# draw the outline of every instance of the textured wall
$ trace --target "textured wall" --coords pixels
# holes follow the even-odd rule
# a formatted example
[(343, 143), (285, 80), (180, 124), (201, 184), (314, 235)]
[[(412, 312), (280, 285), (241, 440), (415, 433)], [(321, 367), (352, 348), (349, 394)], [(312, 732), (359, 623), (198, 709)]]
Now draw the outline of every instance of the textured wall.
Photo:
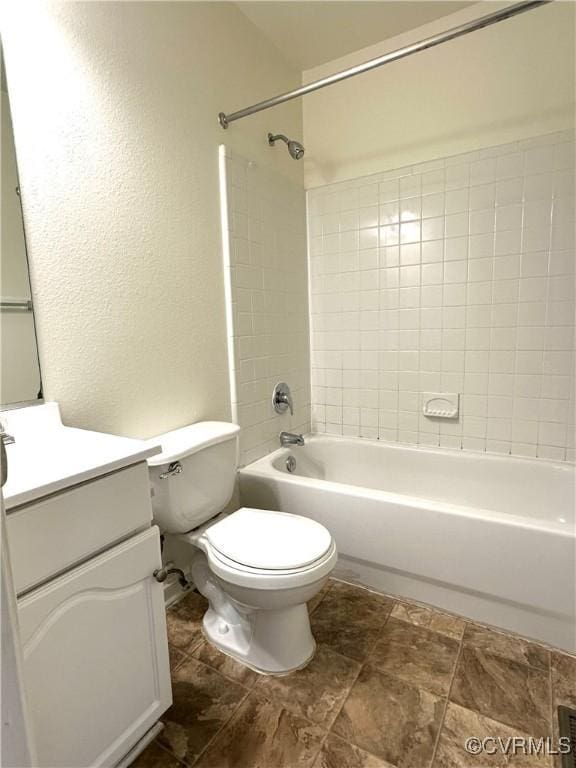
[[(313, 425), (317, 431), (396, 441), (574, 461), (574, 247), (574, 141), (568, 131), (363, 177), (309, 191), (312, 313), (312, 367)], [(439, 421), (421, 414), (423, 392), (461, 393), (460, 419)]]
[[(307, 188), (393, 168), (569, 128), (574, 125), (575, 77), (574, 51), (575, 7), (573, 2), (560, 2), (548, 5), (391, 64), (310, 95), (304, 99), (305, 143), (308, 151), (305, 163), (306, 184)], [(470, 7), (417, 29), (305, 72), (304, 82), (325, 76), (417, 41), (501, 7), (504, 3), (477, 3)]]
[[(310, 384), (305, 191), (300, 184), (291, 183), (282, 176), (222, 147), (221, 156), (227, 205), (227, 242), (229, 293), (229, 329), (232, 360), (235, 421), (242, 427), (240, 441), (242, 466), (277, 448), (279, 431), (306, 432), (310, 431)], [(274, 385), (280, 381), (289, 383), (294, 403), (294, 413), (276, 414), (272, 406), (271, 397)], [(279, 143), (278, 151), (286, 152), (284, 145)]]
[(265, 139), (268, 129), (301, 137), (301, 107), (298, 102), (238, 123), (224, 133), (217, 124), (217, 112), (238, 108), (298, 84), (299, 77), (232, 4), (192, 2), (74, 2), (37, 5), (32, 16), (23, 3), (4, 10), (3, 37), (30, 250), (32, 282), (39, 332), (39, 343), (46, 398), (59, 400), (67, 423), (145, 438), (199, 419), (230, 418), (218, 184), (218, 144), (225, 138), (229, 145), (299, 181), (303, 170), (284, 153), (270, 150)]

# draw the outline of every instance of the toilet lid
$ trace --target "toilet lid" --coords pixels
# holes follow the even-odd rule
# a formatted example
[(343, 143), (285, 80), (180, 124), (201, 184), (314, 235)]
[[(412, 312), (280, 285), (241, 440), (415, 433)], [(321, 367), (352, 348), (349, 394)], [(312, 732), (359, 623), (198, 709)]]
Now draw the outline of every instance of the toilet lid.
[(290, 570), (304, 567), (318, 560), (331, 548), (332, 538), (327, 528), (312, 520), (296, 515), (273, 511), (242, 508), (207, 529), (205, 534), (211, 546), (227, 558), (245, 566), (269, 570)]

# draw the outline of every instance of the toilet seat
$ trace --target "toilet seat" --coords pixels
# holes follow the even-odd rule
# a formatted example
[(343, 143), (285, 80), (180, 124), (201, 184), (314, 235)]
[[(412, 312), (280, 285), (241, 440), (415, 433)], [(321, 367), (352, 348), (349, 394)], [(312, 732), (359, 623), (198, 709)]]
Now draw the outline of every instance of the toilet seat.
[(322, 558), (329, 551), (333, 539), (326, 528), (315, 521), (304, 517), (276, 511), (247, 508), (242, 508), (205, 530), (207, 539), (220, 556), (241, 566), (252, 569), (276, 571), (292, 571), (307, 567)]
[(336, 547), (329, 532), (319, 523), (304, 517), (275, 511), (243, 508), (204, 529), (197, 542), (206, 553), (212, 572), (230, 584), (263, 589), (283, 589), (303, 586), (321, 579), (333, 570), (337, 557)]

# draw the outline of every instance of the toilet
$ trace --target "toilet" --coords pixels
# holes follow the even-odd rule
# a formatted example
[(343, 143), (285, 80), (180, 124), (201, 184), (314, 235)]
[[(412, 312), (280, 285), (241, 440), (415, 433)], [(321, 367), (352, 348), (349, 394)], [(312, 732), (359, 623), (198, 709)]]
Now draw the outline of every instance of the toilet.
[(317, 522), (301, 516), (269, 510), (242, 508), (229, 514), (223, 512), (233, 495), (237, 466), (239, 426), (223, 422), (200, 422), (159, 436), (148, 442), (162, 447), (162, 452), (148, 459), (152, 488), (152, 503), (154, 520), (166, 537), (172, 537), (189, 548), (193, 583), (210, 603), (202, 622), (205, 636), (216, 648), (261, 673), (283, 675), (304, 667), (314, 655), (315, 643), (310, 627), (307, 604), (325, 584), (337, 561), (336, 546), (328, 530)]

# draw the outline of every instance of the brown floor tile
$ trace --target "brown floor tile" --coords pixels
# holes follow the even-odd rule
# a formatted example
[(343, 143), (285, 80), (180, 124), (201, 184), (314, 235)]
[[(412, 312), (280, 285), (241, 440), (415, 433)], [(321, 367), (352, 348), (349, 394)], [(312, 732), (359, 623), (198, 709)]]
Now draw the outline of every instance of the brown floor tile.
[(246, 689), (224, 677), (195, 659), (189, 659), (173, 672), (173, 704), (162, 718), (165, 728), (158, 738), (159, 742), (186, 763), (192, 762), (230, 717), (246, 695)]
[(547, 649), (537, 644), (512, 635), (495, 631), (478, 625), (467, 624), (464, 634), (464, 643), (477, 649), (519, 662), (526, 663), (543, 670), (548, 670), (550, 665), (550, 654)]
[(317, 643), (327, 645), (335, 651), (358, 661), (363, 661), (374, 643), (394, 604), (391, 599), (369, 591), (340, 582), (334, 582), (322, 601), (311, 617), (312, 632)]
[[(476, 625), (424, 606), (403, 602), (331, 579), (309, 605), (313, 632), (319, 645), (313, 661), (303, 670), (285, 677), (263, 677), (217, 650), (203, 638), (201, 627), (208, 602), (195, 592), (167, 611), (174, 703), (164, 717), (165, 731), (136, 759), (135, 768), (183, 768), (184, 764), (200, 768), (428, 768), (438, 741), (433, 768), (553, 768), (549, 758), (519, 755), (471, 756), (463, 748), (467, 736), (547, 736), (555, 725), (557, 704), (576, 707), (576, 657), (554, 652), (528, 641)], [(461, 638), (463, 645), (440, 738), (438, 734)]]
[(451, 700), (463, 706), (536, 737), (549, 736), (551, 728), (550, 711), (549, 674), (541, 670), (466, 646), (464, 646), (461, 653), (450, 696)]
[(392, 676), (367, 668), (363, 668), (346, 701), (343, 708), (334, 725), (334, 730), (336, 734), (399, 768), (426, 768), (431, 760), (444, 709), (444, 700), (425, 690), (408, 684)]
[(421, 627), (390, 617), (380, 635), (374, 648), (368, 657), (367, 662), (381, 671), (390, 673), (418, 687), (423, 687), (430, 691), (439, 695), (447, 695), (458, 653), (459, 645), (458, 641)]
[(131, 765), (130, 768), (182, 768), (183, 764), (167, 751), (160, 746), (154, 740), (137, 758)]
[(188, 658), (185, 654), (173, 646), (169, 644), (168, 648), (169, 650), (169, 659), (170, 667), (171, 671), (175, 671), (176, 668)]
[[(473, 737), (481, 740), (488, 737), (505, 741), (509, 738), (522, 736), (529, 737), (512, 728), (452, 703), (448, 703), (446, 714), (432, 768), (499, 768), (549, 768), (552, 764), (549, 756), (531, 756), (520, 754), (507, 754), (500, 749), (494, 756), (486, 753), (475, 756), (466, 751), (465, 743), (468, 738)], [(498, 745), (493, 742), (489, 742), (490, 749)]]
[[(558, 744), (558, 740), (560, 736), (559, 730), (558, 713), (557, 708), (558, 707), (554, 706), (552, 715), (553, 735), (554, 744)], [(564, 768), (563, 763), (563, 755), (555, 755), (553, 758), (553, 768)]]
[(310, 615), (314, 611), (323, 599), (326, 594), (334, 582), (329, 579), (318, 593), (312, 600), (308, 601), (308, 610)]
[(466, 623), (463, 619), (440, 612), (427, 607), (409, 603), (402, 602), (398, 602), (394, 607), (391, 614), (392, 617), (432, 630), (446, 636), (459, 640), (462, 636)]
[(379, 606), (384, 606), (389, 607), (395, 602), (392, 598), (364, 587), (335, 579), (331, 579), (329, 591), (333, 597), (337, 597), (342, 601), (347, 601), (351, 604), (358, 606), (363, 605), (367, 610), (372, 610)]
[(236, 712), (234, 716), (200, 758), (194, 768), (306, 768), (312, 765), (318, 753), (325, 735), (324, 730), (300, 717), (290, 713), (279, 705), (250, 693), (247, 699)]
[(576, 708), (576, 657), (557, 652), (552, 652), (552, 678), (553, 698), (554, 708), (560, 705)]
[(329, 734), (314, 764), (313, 768), (394, 768), (390, 764), (385, 762), (373, 755), (341, 739), (333, 734)]
[(202, 630), (202, 619), (208, 607), (206, 599), (197, 592), (190, 592), (186, 597), (167, 610), (167, 630), (169, 643), (177, 649), (187, 652), (191, 650), (203, 639)]
[(249, 688), (251, 688), (259, 677), (258, 673), (241, 663), (221, 652), (208, 642), (204, 640), (195, 648), (191, 655), (219, 672), (226, 677), (231, 679)]
[[(553, 706), (552, 716), (553, 721), (554, 737), (557, 741), (559, 734), (558, 708), (560, 705), (576, 709), (576, 657), (563, 653), (554, 650), (551, 655), (552, 700)], [(562, 758), (558, 755), (555, 759), (554, 768), (563, 768)]]
[(261, 676), (255, 686), (254, 691), (279, 703), (290, 711), (326, 728), (331, 726), (360, 670), (360, 664), (338, 654), (326, 646), (319, 645), (312, 661), (304, 669), (284, 677)]

